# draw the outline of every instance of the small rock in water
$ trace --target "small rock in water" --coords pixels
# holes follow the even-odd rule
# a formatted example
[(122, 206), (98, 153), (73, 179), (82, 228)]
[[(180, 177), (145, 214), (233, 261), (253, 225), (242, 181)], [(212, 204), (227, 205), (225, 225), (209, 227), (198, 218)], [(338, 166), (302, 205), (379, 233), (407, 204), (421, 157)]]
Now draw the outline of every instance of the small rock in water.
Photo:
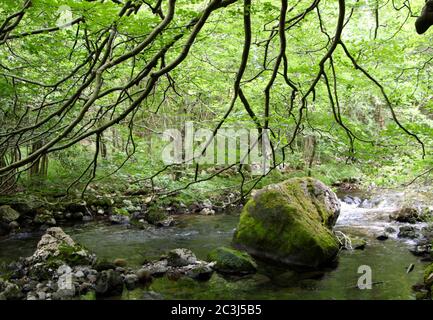
[(360, 205), (362, 201), (359, 197), (347, 195), (347, 196), (344, 197), (342, 201), (350, 205)]
[(388, 234), (384, 233), (380, 234), (375, 238), (380, 241), (384, 241), (388, 239), (389, 238)]
[(169, 227), (174, 225), (174, 223), (175, 223), (173, 218), (171, 217), (167, 217), (169, 218), (156, 222), (156, 226), (159, 227)]
[(128, 224), (130, 222), (130, 218), (128, 216), (120, 215), (111, 215), (109, 219), (112, 224)]
[(402, 226), (404, 227), (400, 227), (398, 235), (399, 238), (407, 238), (411, 239), (418, 238), (419, 235), (418, 234), (416, 228), (415, 228), (411, 226)]
[(101, 272), (98, 276), (98, 280), (97, 280), (95, 288), (96, 294), (98, 296), (104, 297), (119, 296), (123, 293), (123, 280), (121, 274), (111, 269), (107, 270)]
[(410, 248), (410, 252), (416, 256), (427, 256), (430, 254), (431, 250), (431, 245), (429, 244), (421, 245), (417, 244), (419, 245), (415, 245), (411, 250)]
[(390, 219), (393, 220), (404, 223), (416, 224), (414, 223), (418, 222), (422, 222), (424, 219), (420, 214), (417, 208), (409, 207), (405, 207), (403, 208), (398, 210), (390, 214)]
[(202, 209), (199, 213), (201, 215), (215, 215), (215, 210), (206, 207)]
[(130, 291), (135, 289), (136, 288), (139, 281), (138, 276), (134, 274), (130, 274), (126, 275), (124, 280), (126, 288)]
[(392, 227), (386, 227), (385, 230), (386, 233), (388, 233), (392, 234), (398, 232)]
[(149, 263), (143, 266), (144, 267), (138, 271), (142, 273), (146, 272), (151, 276), (160, 277), (158, 276), (163, 276), (168, 270), (167, 260), (161, 260), (153, 263)]
[(197, 262), (197, 258), (193, 252), (187, 249), (173, 249), (175, 250), (171, 250), (168, 254), (168, 264), (169, 266), (180, 267), (189, 265), (194, 264)]
[(188, 266), (182, 268), (181, 267), (179, 271), (189, 277), (195, 280), (202, 281), (208, 281), (211, 277), (214, 271), (213, 268), (215, 263), (211, 263), (207, 264), (202, 262), (198, 263), (200, 264)]

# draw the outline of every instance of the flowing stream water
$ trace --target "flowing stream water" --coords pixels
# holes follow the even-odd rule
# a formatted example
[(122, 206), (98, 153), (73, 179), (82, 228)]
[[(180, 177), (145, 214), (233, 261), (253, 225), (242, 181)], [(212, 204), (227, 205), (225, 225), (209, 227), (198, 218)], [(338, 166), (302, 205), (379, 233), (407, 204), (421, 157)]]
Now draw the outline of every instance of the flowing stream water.
[[(420, 281), (426, 264), (409, 252), (410, 242), (402, 241), (395, 236), (385, 241), (376, 240), (376, 234), (385, 228), (394, 225), (388, 220), (389, 212), (395, 209), (391, 198), (371, 205), (367, 208), (342, 203), (342, 210), (335, 228), (350, 236), (360, 236), (367, 240), (366, 250), (341, 251), (338, 265), (332, 269), (301, 274), (260, 264), (257, 275), (241, 278), (229, 278), (214, 274), (208, 282), (199, 282), (186, 278), (175, 281), (164, 278), (156, 279), (148, 289), (139, 289), (124, 293), (123, 299), (142, 299), (145, 290), (153, 290), (168, 299), (415, 299), (411, 286)], [(140, 230), (123, 225), (110, 225), (100, 222), (93, 222), (64, 228), (65, 232), (71, 235), (73, 239), (84, 245), (103, 259), (125, 258), (131, 267), (138, 267), (146, 260), (157, 258), (172, 248), (189, 248), (201, 259), (205, 259), (209, 251), (219, 246), (229, 246), (239, 218), (238, 215), (223, 214), (214, 216), (178, 216), (176, 226), (169, 228), (150, 228), (146, 230)], [(28, 256), (32, 254), (42, 233), (19, 234), (0, 242), (0, 263), (8, 263), (22, 256)], [(372, 269), (373, 289), (360, 290), (357, 285), (360, 274), (358, 268), (366, 265)], [(416, 265), (411, 273), (406, 273), (407, 267), (412, 264)]]

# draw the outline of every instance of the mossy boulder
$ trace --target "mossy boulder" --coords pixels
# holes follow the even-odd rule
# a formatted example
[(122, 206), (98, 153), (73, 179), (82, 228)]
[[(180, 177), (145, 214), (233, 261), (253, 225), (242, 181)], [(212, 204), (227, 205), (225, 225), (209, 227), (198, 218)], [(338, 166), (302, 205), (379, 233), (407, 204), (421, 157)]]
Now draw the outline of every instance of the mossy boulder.
[(2, 205), (4, 206), (0, 206), (0, 222), (9, 223), (13, 221), (15, 221), (20, 218), (20, 213), (15, 210), (8, 205)]
[(433, 264), (431, 264), (425, 269), (424, 276), (424, 282), (426, 286), (426, 287), (431, 288), (433, 285)]
[(328, 264), (335, 259), (339, 251), (340, 245), (338, 240), (331, 230), (337, 220), (340, 210), (340, 204), (337, 197), (328, 187), (318, 180), (310, 178), (294, 178), (278, 184), (270, 185), (261, 190), (254, 192), (252, 197), (243, 209), (237, 229), (234, 235), (233, 243), (237, 247), (246, 251), (256, 257), (291, 266), (316, 267)]
[(208, 256), (208, 261), (215, 262), (214, 269), (221, 273), (234, 274), (248, 274), (255, 273), (257, 269), (257, 265), (248, 253), (239, 251), (231, 248), (224, 247), (220, 247), (211, 251)]

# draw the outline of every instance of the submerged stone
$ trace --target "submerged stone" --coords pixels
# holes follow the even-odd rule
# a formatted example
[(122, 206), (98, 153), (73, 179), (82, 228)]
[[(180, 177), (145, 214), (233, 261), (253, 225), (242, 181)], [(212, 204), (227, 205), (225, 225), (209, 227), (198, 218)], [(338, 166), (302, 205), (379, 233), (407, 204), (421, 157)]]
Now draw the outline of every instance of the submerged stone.
[(246, 274), (255, 273), (257, 269), (257, 265), (248, 253), (240, 251), (225, 247), (220, 247), (211, 251), (208, 256), (208, 260), (211, 261), (216, 262), (214, 269), (218, 271), (223, 273), (238, 274)]

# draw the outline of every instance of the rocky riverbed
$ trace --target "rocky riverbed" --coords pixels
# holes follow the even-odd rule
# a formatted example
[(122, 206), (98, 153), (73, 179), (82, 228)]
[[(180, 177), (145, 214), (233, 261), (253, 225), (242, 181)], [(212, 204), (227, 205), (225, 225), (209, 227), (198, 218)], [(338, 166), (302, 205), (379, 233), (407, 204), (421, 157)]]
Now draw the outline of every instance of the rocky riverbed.
[[(429, 243), (427, 201), (413, 203), (401, 202), (402, 195), (394, 196), (383, 193), (377, 195), (341, 194), (341, 210), (334, 231), (341, 231), (352, 240), (349, 247), (339, 253), (338, 265), (302, 272), (252, 259), (244, 253), (232, 251), (231, 245), (234, 233), (239, 221), (239, 214), (219, 214), (208, 216), (186, 214), (172, 216), (176, 224), (166, 227), (149, 224), (144, 228), (131, 223), (114, 224), (108, 220), (95, 220), (63, 227), (26, 233), (17, 232), (0, 241), (0, 261), (3, 265), (1, 275), (0, 298), (7, 299), (169, 299), (173, 298), (196, 299), (225, 299), (229, 298), (262, 299), (401, 299), (428, 298), (429, 273), (425, 278), (424, 271), (431, 257)], [(360, 265), (369, 265), (373, 271), (373, 286), (371, 290), (361, 290), (357, 287), (358, 269)], [(399, 236), (401, 228), (406, 226), (414, 227), (416, 236), (412, 238)]]

